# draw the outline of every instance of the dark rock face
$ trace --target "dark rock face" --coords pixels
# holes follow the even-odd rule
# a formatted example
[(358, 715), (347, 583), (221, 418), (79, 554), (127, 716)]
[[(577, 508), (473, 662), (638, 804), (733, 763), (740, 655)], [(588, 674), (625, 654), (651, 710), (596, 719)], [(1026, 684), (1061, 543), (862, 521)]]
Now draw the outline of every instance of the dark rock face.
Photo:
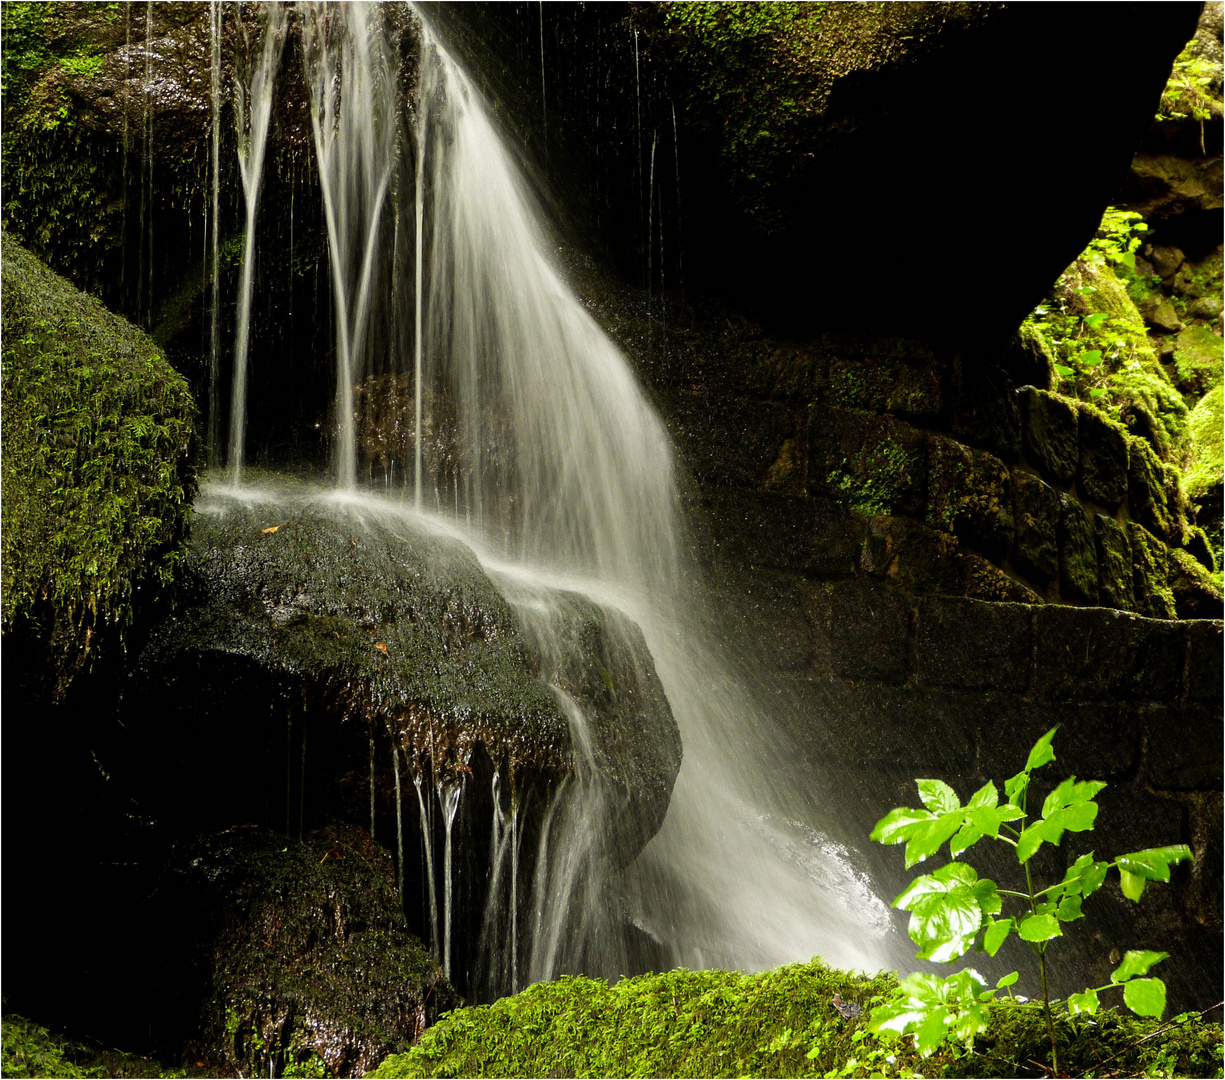
[[(747, 292), (773, 321), (804, 332), (872, 325), (877, 331), (951, 343), (1003, 342), (1061, 269), (1082, 249), (1125, 173), (1177, 53), (1194, 32), (1200, 4), (1163, 8), (1063, 9), (1055, 26), (1041, 8), (979, 4), (870, 8), (852, 5), (797, 5), (760, 18), (734, 7), (653, 5), (638, 15), (685, 106), (686, 216), (727, 222), (722, 230), (692, 229), (686, 239), (688, 265), (707, 284)], [(1069, 100), (1094, 100), (1099, 76), (1083, 57), (1102, 48), (1137, 55), (1137, 68), (1104, 120), (1097, 152), (1079, 175), (1057, 185), (1037, 184), (1029, 173), (1067, 155), (1081, 162), (1077, 132), (1044, 131), (1042, 153), (1017, 157), (1037, 116), (1057, 115)], [(1002, 203), (1020, 205), (1049, 231), (1047, 245), (1022, 245), (997, 273), (966, 276), (961, 270)], [(911, 252), (923, 268), (885, 302), (863, 283), (878, 276), (875, 251)], [(957, 319), (948, 320), (945, 301), (924, 283), (962, 281)], [(940, 242), (929, 243), (929, 223), (939, 222)], [(948, 102), (957, 101), (956, 122), (949, 122)], [(908, 179), (899, 190), (898, 163)]]
[(326, 1067), (329, 1076), (362, 1076), (390, 1053), (405, 1050), (438, 1015), (463, 1003), (436, 963), (406, 928), (391, 858), (361, 830), (348, 826), (322, 830), (303, 840), (288, 839), (255, 827), (241, 827), (179, 843), (170, 857), (148, 909), (153, 984), (158, 987), (150, 1017), (158, 1043), (190, 1065), (203, 1061), (222, 1075), (272, 1075)]

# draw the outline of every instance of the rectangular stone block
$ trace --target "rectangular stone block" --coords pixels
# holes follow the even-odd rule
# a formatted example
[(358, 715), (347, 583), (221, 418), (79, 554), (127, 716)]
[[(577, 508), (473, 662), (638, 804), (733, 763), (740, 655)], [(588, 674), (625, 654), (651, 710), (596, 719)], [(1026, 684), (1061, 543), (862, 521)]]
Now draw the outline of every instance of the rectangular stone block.
[(1203, 702), (1215, 705), (1219, 718), (1222, 705), (1222, 698), (1225, 681), (1225, 660), (1222, 655), (1225, 644), (1225, 626), (1219, 621), (1196, 621), (1184, 623), (1189, 649), (1187, 666), (1186, 699), (1192, 702)]
[(1099, 600), (1105, 606), (1129, 610), (1134, 609), (1133, 570), (1131, 541), (1124, 525), (1105, 515), (1095, 514), (1094, 519), (1098, 568)]
[(1037, 469), (1050, 480), (1062, 486), (1068, 486), (1075, 477), (1079, 456), (1078, 415), (1073, 403), (1061, 396), (1029, 386), (1017, 390), (1022, 422), (1022, 443), (1024, 455), (1030, 465)]
[(810, 424), (810, 458), (807, 477), (808, 492), (843, 504), (866, 516), (897, 514), (920, 517), (926, 494), (926, 433), (889, 417), (832, 407), (815, 409)]
[(1220, 790), (1225, 779), (1224, 765), (1225, 743), (1220, 711), (1201, 704), (1181, 708), (1176, 705), (1150, 707), (1147, 718), (1147, 751), (1145, 765), (1145, 779), (1151, 787), (1161, 790), (1202, 791)]
[(1032, 608), (1023, 604), (992, 603), (960, 597), (931, 597), (920, 604), (916, 629), (916, 677), (922, 683), (931, 686), (1002, 690), (1023, 693), (1027, 686), (1032, 642)]
[(895, 684), (904, 682), (909, 675), (913, 610), (907, 599), (886, 586), (865, 579), (833, 582), (809, 582), (804, 584), (805, 609), (813, 629), (816, 642), (815, 674), (831, 674), (843, 679), (876, 681)]
[(1058, 494), (1036, 475), (1013, 468), (1012, 475), (1014, 504), (1015, 542), (1013, 553), (1013, 563), (1017, 571), (1039, 586), (1046, 586), (1059, 575), (1059, 554), (1056, 535), (1060, 509)]
[(986, 555), (1005, 557), (1012, 549), (1015, 533), (1009, 471), (1002, 461), (985, 451), (973, 449), (944, 436), (931, 436), (928, 446), (928, 496), (923, 519), (933, 526), (951, 532)]
[(1087, 403), (1080, 403), (1078, 425), (1080, 450), (1077, 482), (1082, 497), (1111, 509), (1119, 505), (1127, 493), (1129, 460), (1126, 430)]
[(1075, 608), (1048, 606), (1037, 609), (1035, 620), (1036, 654), (1033, 691), (1040, 699), (1057, 701), (1176, 700), (1181, 686), (1187, 640), (1183, 625), (1101, 608)]
[(1081, 505), (1071, 496), (1060, 494), (1057, 533), (1060, 574), (1060, 588), (1062, 599), (1083, 604), (1096, 604), (1098, 600), (1098, 568), (1096, 547), (1091, 519)]

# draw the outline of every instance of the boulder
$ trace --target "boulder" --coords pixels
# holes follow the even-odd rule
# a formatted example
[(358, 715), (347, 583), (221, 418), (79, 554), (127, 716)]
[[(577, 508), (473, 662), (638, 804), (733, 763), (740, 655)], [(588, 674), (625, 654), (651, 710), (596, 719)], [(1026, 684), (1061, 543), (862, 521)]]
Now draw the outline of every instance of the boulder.
[[(282, 827), (368, 818), (372, 787), (399, 788), (392, 761), (403, 761), (403, 780), (461, 787), (477, 768), (501, 772), (506, 783), (556, 785), (582, 765), (578, 741), (591, 741), (597, 770), (626, 804), (613, 829), (623, 852), (635, 852), (661, 825), (680, 760), (679, 734), (640, 632), (623, 617), (576, 594), (547, 589), (524, 594), (518, 614), (486, 574), (469, 548), (390, 504), (351, 503), (310, 488), (251, 497), (210, 490), (197, 506), (178, 610), (154, 630), (123, 692), (130, 746), (124, 768), (148, 771), (142, 799), (160, 816), (200, 829), (253, 819)], [(277, 789), (273, 808), (296, 796), (284, 819), (268, 808), (268, 745), (302, 754), (301, 774)], [(229, 745), (252, 740), (262, 750), (231, 763)], [(560, 694), (576, 703), (586, 730), (575, 732)], [(190, 769), (178, 769), (190, 747)]]
[(1018, 392), (1022, 424), (1023, 446), (1025, 457), (1049, 479), (1062, 486), (1070, 485), (1076, 474), (1079, 455), (1079, 445), (1076, 408), (1068, 399), (1031, 386), (1022, 386)]
[(1012, 561), (1021, 574), (1041, 585), (1045, 585), (1057, 578), (1059, 571), (1059, 552), (1057, 542), (1057, 527), (1060, 516), (1059, 498), (1056, 492), (1031, 473), (1015, 470), (1012, 474), (1014, 503), (1015, 543)]
[(1068, 495), (1059, 494), (1059, 513), (1057, 531), (1060, 588), (1063, 598), (1082, 604), (1096, 605), (1098, 601), (1098, 563), (1092, 521), (1080, 503)]
[(154, 894), (145, 904), (151, 986), (158, 988), (148, 1008), (155, 1041), (165, 1055), (193, 1066), (208, 1065), (214, 1075), (364, 1075), (391, 1053), (405, 1051), (438, 1016), (463, 1002), (423, 945), (409, 934), (397, 890), (392, 857), (359, 828), (334, 826), (297, 841), (256, 827), (238, 827), (181, 841), (170, 855)]
[(1127, 493), (1129, 460), (1126, 430), (1091, 406), (1079, 402), (1079, 437), (1080, 447), (1077, 483), (1081, 494), (1084, 498), (1111, 508), (1118, 507)]

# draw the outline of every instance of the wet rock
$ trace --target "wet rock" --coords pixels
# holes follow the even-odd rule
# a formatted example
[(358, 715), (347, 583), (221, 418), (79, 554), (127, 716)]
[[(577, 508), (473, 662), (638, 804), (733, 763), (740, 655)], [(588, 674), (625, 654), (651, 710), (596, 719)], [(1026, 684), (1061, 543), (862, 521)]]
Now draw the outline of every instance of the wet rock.
[[(133, 714), (129, 768), (148, 767), (147, 802), (161, 815), (197, 827), (268, 818), (258, 777), (271, 766), (264, 747), (281, 746), (287, 720), (301, 749), (308, 820), (364, 820), (368, 812), (372, 740), (379, 740), (381, 761), (394, 748), (411, 776), (459, 785), (481, 761), (525, 781), (555, 784), (575, 770), (577, 749), (555, 686), (572, 693), (586, 719), (605, 780), (629, 795), (618, 823), (630, 848), (645, 842), (662, 821), (680, 759), (679, 735), (640, 632), (618, 615), (576, 595), (545, 588), (527, 603), (554, 613), (553, 631), (574, 644), (559, 653), (538, 627), (526, 626), (464, 545), (407, 520), (392, 505), (346, 504), (307, 490), (262, 500), (210, 495), (197, 505), (180, 609), (156, 629), (125, 690), (125, 707)], [(226, 764), (229, 739), (254, 740), (259, 752)], [(184, 773), (175, 766), (190, 745), (192, 768)]]
[(904, 358), (892, 355), (886, 350), (878, 350), (865, 357), (847, 355), (838, 350), (830, 357), (827, 393), (831, 402), (839, 406), (894, 414), (919, 422), (932, 423), (940, 414), (943, 407), (941, 369), (934, 355)]
[(1077, 500), (1060, 493), (1057, 534), (1060, 588), (1063, 598), (1087, 605), (1096, 605), (1098, 598), (1098, 562), (1092, 522), (1088, 514)]
[(952, 532), (961, 539), (987, 554), (1004, 555), (1011, 549), (1015, 535), (1010, 478), (1007, 467), (990, 453), (966, 447), (955, 441), (934, 435), (929, 442), (929, 493), (924, 518), (928, 523)]
[(1196, 300), (1188, 306), (1187, 312), (1190, 317), (1212, 321), (1218, 319), (1225, 308), (1225, 303), (1220, 296), (1203, 296)]
[(1192, 557), (1203, 567), (1211, 573), (1216, 572), (1215, 557), (1205, 532), (1202, 528), (1197, 526), (1188, 530), (1188, 534), (1184, 547), (1186, 553)]
[(1094, 516), (1100, 602), (1105, 606), (1130, 610), (1134, 608), (1132, 549), (1128, 531), (1122, 524), (1099, 513)]
[(916, 677), (925, 685), (985, 689), (989, 688), (1021, 693), (1026, 689), (1032, 645), (1031, 626), (1012, 605), (985, 602), (981, 600), (941, 597), (925, 601), (919, 609), (916, 634)]
[(1163, 279), (1172, 278), (1175, 273), (1185, 260), (1185, 256), (1181, 249), (1171, 246), (1153, 245), (1149, 256), (1154, 272)]
[(1060, 485), (1069, 485), (1076, 474), (1079, 454), (1078, 416), (1075, 406), (1065, 398), (1030, 386), (1023, 386), (1017, 393), (1022, 421), (1022, 435), (1024, 452), (1027, 460), (1051, 480)]
[(1133, 593), (1136, 610), (1149, 618), (1162, 619), (1172, 619), (1176, 617), (1174, 597), (1168, 585), (1167, 572), (1168, 548), (1139, 523), (1128, 521), (1126, 525), (1131, 547), (1133, 562)]
[(1059, 572), (1059, 554), (1056, 536), (1060, 510), (1058, 494), (1032, 474), (1015, 469), (1012, 475), (1014, 500), (1015, 542), (1013, 560), (1018, 572), (1043, 586), (1055, 579)]
[(221, 1075), (305, 1075), (362, 1076), (390, 1053), (406, 1050), (438, 1015), (463, 1003), (439, 967), (406, 927), (390, 855), (354, 827), (329, 828), (297, 841), (254, 827), (240, 827), (177, 844), (147, 907), (154, 982), (160, 989), (150, 1008), (154, 1037), (165, 1052), (190, 1062), (204, 1061)]
[(1106, 419), (1099, 411), (1082, 403), (1079, 409), (1079, 440), (1080, 448), (1077, 481), (1082, 497), (1112, 509), (1117, 507), (1127, 493), (1129, 456), (1125, 430), (1119, 425)]
[(1054, 367), (1054, 359), (1048, 345), (1041, 334), (1028, 325), (1023, 325), (1009, 345), (1000, 364), (1018, 387), (1031, 386), (1041, 390), (1051, 390), (1058, 384), (1058, 377)]

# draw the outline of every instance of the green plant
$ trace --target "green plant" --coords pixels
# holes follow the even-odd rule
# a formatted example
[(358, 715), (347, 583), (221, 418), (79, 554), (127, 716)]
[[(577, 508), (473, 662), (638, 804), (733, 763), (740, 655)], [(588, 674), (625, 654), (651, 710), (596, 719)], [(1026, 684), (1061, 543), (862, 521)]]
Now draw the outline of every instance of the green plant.
[[(935, 872), (917, 877), (893, 904), (910, 912), (909, 934), (920, 949), (917, 958), (948, 964), (978, 945), (993, 957), (1013, 932), (1035, 951), (1041, 976), (1042, 1006), (1052, 1052), (1052, 1067), (1058, 1075), (1058, 1058), (1048, 983), (1047, 951), (1063, 933), (1062, 925), (1083, 917), (1082, 902), (1103, 885), (1110, 870), (1118, 869), (1123, 895), (1137, 903), (1149, 881), (1169, 881), (1169, 866), (1192, 857), (1185, 844), (1123, 854), (1110, 862), (1097, 861), (1091, 851), (1074, 861), (1060, 882), (1038, 889), (1029, 862), (1045, 842), (1058, 847), (1065, 833), (1093, 831), (1099, 809), (1095, 799), (1106, 783), (1065, 778), (1045, 799), (1040, 817), (1031, 822), (1026, 803), (1033, 771), (1055, 760), (1053, 727), (1031, 749), (1024, 769), (1005, 782), (1005, 803), (990, 780), (963, 805), (951, 787), (938, 779), (916, 780), (923, 808), (897, 807), (878, 822), (870, 837), (883, 844), (904, 843), (907, 869), (937, 853), (946, 842), (954, 858), (985, 837), (1011, 846), (1025, 874), (1025, 892), (1000, 888), (965, 862), (953, 861)], [(987, 1026), (996, 991), (1011, 987), (1018, 974), (1005, 975), (992, 990), (974, 970), (966, 969), (946, 978), (922, 971), (903, 978), (895, 995), (872, 1011), (868, 1030), (886, 1037), (911, 1034), (920, 1053), (929, 1054), (950, 1036), (969, 1042)], [(1145, 950), (1127, 952), (1106, 985), (1071, 995), (1066, 1004), (1070, 1014), (1098, 1012), (1100, 992), (1122, 987), (1124, 1003), (1138, 1015), (1160, 1017), (1166, 1005), (1163, 981), (1146, 975), (1150, 968), (1169, 954)], [(1004, 901), (1019, 902), (1019, 914), (1002, 916)]]
[(1211, 118), (1212, 93), (1215, 76), (1213, 64), (1208, 59), (1190, 55), (1190, 47), (1176, 58), (1170, 78), (1162, 94), (1156, 119), (1160, 121), (1190, 118), (1198, 122), (1200, 127), (1200, 151), (1204, 154), (1204, 122)]

